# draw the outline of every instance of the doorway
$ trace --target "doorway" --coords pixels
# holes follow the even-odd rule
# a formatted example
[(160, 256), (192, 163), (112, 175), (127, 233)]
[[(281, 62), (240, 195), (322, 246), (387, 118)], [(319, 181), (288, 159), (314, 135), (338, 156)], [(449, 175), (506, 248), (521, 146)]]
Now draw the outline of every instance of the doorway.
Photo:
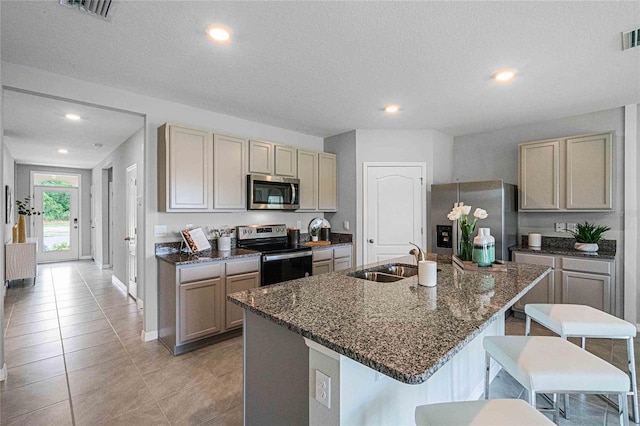
[(424, 232), (426, 225), (426, 197), (424, 184), (426, 172), (426, 163), (364, 163), (363, 214), (363, 255), (364, 263), (372, 263), (408, 254), (412, 247), (408, 242), (413, 242), (424, 248), (426, 244)]
[(137, 259), (136, 255), (137, 239), (137, 207), (138, 203), (137, 190), (137, 165), (133, 164), (126, 169), (126, 222), (127, 236), (125, 239), (128, 244), (127, 255), (127, 262), (128, 292), (133, 298), (137, 300)]

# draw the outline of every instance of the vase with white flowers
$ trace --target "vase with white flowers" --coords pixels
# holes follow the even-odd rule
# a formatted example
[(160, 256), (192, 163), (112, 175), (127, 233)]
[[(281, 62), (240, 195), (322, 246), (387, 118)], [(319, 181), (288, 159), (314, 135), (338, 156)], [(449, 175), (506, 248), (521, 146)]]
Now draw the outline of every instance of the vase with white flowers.
[(458, 247), (458, 257), (464, 261), (472, 261), (473, 243), (472, 234), (475, 228), (478, 219), (484, 219), (488, 217), (488, 215), (486, 211), (480, 208), (476, 208), (473, 214), (474, 218), (471, 222), (469, 217), (472, 206), (467, 206), (463, 202), (455, 203), (453, 209), (447, 216), (450, 221), (457, 221), (460, 231), (460, 235)]

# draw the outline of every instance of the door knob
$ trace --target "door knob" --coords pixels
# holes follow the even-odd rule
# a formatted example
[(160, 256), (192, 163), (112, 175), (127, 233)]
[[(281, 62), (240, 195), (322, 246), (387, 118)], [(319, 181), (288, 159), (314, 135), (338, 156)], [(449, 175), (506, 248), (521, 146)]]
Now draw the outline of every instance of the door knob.
[(129, 237), (125, 237), (124, 239), (125, 241), (129, 241), (133, 238)]
[(374, 239), (369, 239), (369, 243), (374, 243)]

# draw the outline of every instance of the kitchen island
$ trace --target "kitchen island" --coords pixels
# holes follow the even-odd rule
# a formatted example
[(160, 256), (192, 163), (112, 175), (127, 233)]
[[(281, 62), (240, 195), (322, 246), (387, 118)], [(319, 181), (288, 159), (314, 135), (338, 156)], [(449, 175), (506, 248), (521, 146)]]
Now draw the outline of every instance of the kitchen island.
[[(483, 336), (504, 334), (504, 315), (506, 310), (548, 273), (549, 267), (510, 263), (506, 272), (473, 272), (461, 270), (451, 264), (439, 263), (438, 286), (433, 288), (419, 287), (415, 276), (390, 283), (368, 281), (350, 276), (354, 270), (374, 267), (379, 264), (286, 282), (230, 295), (227, 300), (244, 307), (244, 414), (245, 424), (412, 424), (414, 406), (427, 403), (478, 398), (483, 391), (484, 363)], [(379, 263), (416, 263), (411, 256)], [(316, 378), (318, 371), (331, 378), (331, 383)], [(315, 397), (324, 393), (325, 405), (321, 404)]]

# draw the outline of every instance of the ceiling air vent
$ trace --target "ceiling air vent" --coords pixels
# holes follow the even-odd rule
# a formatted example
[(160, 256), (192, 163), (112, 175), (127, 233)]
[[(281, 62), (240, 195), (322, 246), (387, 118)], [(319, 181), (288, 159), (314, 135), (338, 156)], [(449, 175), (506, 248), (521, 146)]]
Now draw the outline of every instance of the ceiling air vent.
[(623, 45), (622, 50), (624, 50), (640, 46), (640, 28), (622, 33), (622, 37)]
[(59, 4), (66, 6), (78, 8), (80, 10), (88, 13), (92, 15), (101, 17), (105, 19), (110, 19), (112, 14), (113, 7), (115, 2), (112, 0), (59, 0)]

